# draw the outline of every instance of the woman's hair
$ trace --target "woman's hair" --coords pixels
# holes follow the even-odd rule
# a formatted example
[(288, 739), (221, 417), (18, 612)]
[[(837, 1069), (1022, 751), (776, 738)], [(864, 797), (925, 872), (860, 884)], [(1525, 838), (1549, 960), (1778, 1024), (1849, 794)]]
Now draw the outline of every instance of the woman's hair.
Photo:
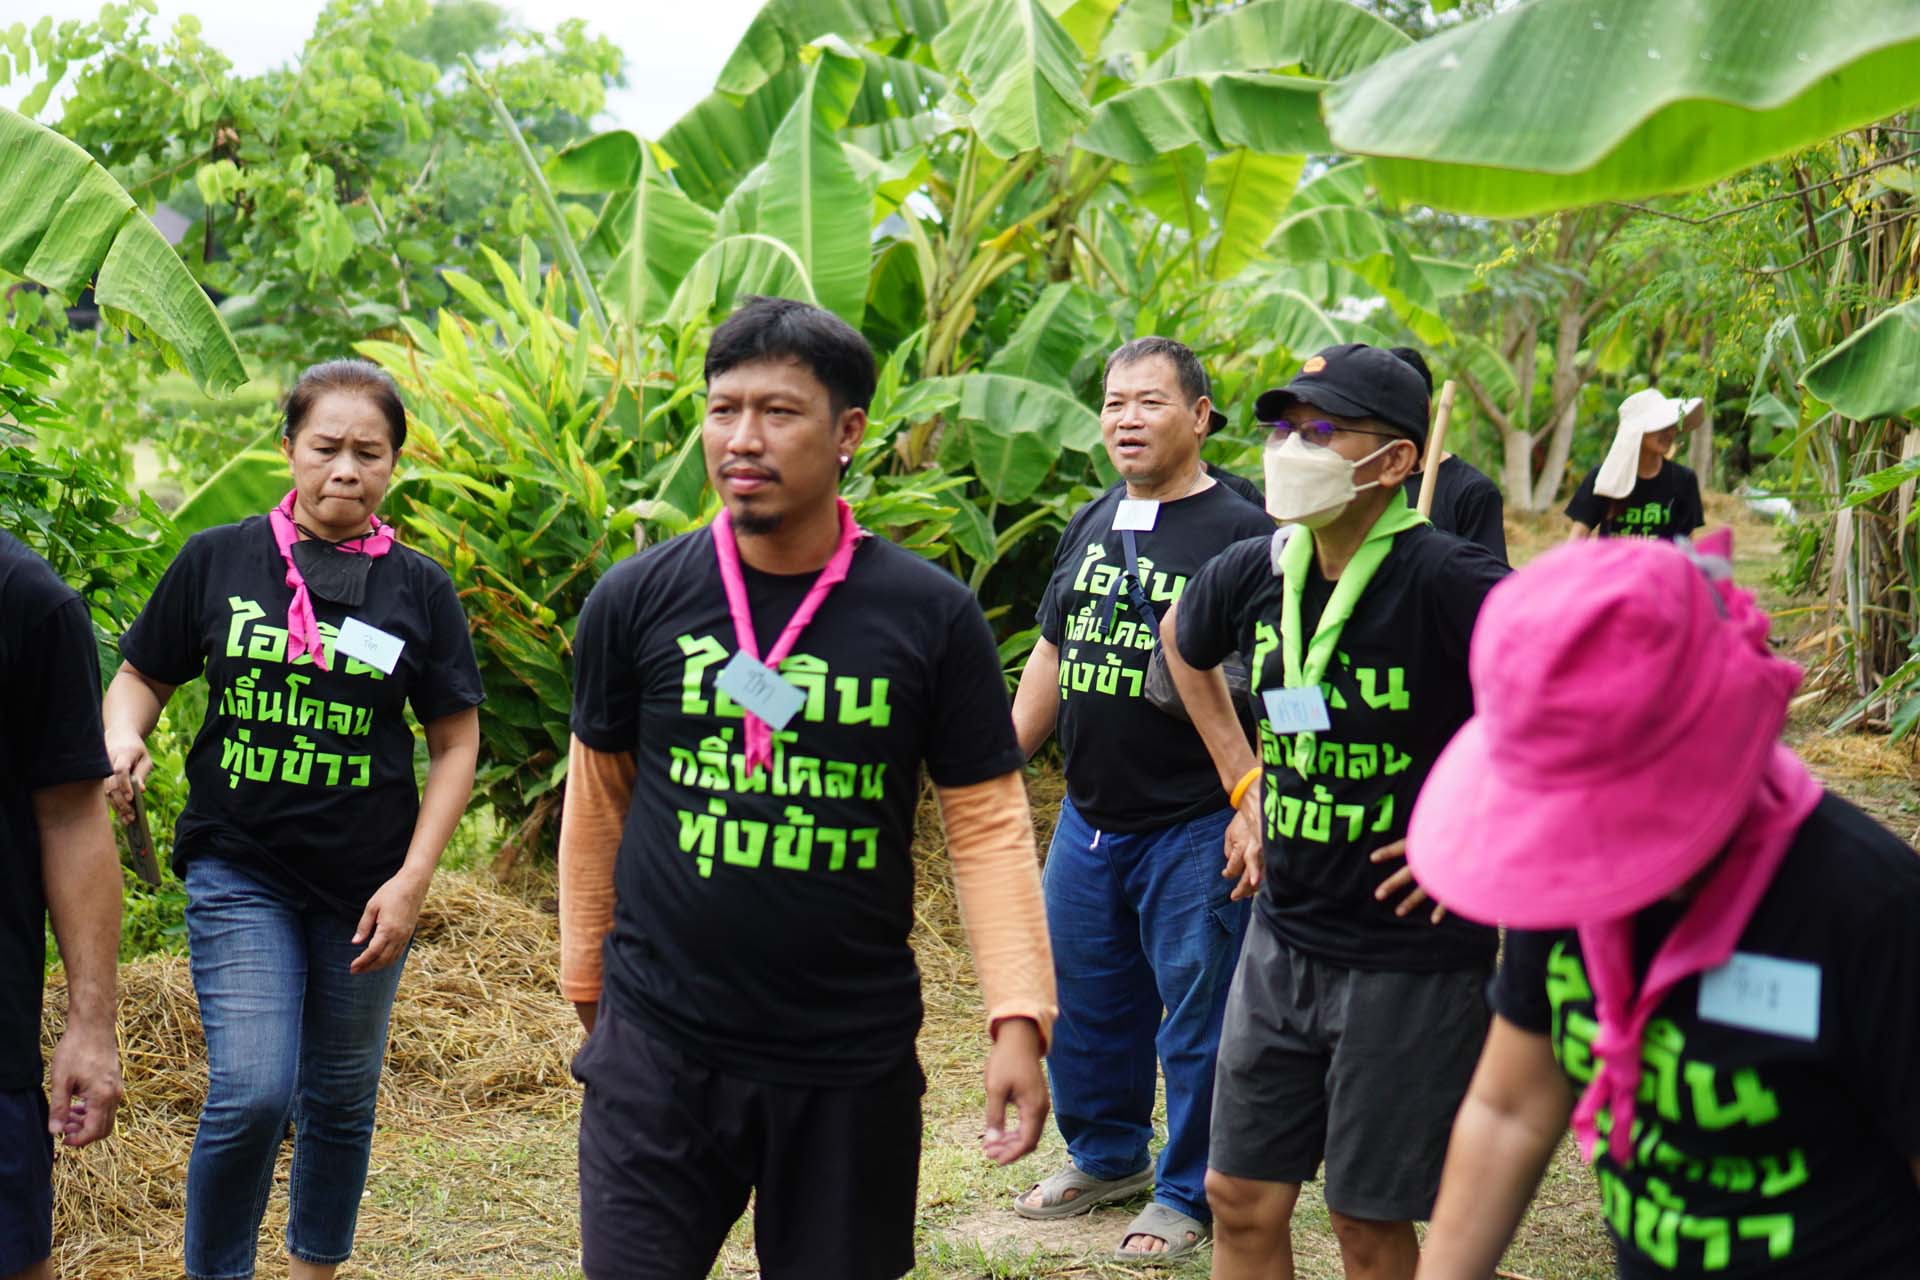
[(397, 385), (389, 375), (371, 362), (357, 359), (338, 359), (315, 364), (302, 372), (284, 402), (283, 439), (293, 441), (316, 403), (326, 394), (340, 392), (363, 396), (372, 401), (386, 419), (394, 452), (398, 453), (404, 445), (407, 431), (405, 410)]

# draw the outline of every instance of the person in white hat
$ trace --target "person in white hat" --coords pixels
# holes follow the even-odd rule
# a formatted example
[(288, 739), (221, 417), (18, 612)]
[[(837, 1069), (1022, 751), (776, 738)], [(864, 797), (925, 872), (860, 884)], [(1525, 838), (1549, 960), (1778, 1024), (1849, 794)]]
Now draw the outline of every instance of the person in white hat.
[(1564, 511), (1573, 523), (1568, 541), (1597, 536), (1639, 536), (1669, 540), (1689, 535), (1704, 525), (1705, 519), (1697, 475), (1687, 467), (1667, 460), (1680, 427), (1697, 428), (1705, 421), (1705, 406), (1699, 398), (1670, 399), (1655, 388), (1646, 388), (1627, 397), (1619, 406), (1619, 426), (1604, 462), (1584, 478)]

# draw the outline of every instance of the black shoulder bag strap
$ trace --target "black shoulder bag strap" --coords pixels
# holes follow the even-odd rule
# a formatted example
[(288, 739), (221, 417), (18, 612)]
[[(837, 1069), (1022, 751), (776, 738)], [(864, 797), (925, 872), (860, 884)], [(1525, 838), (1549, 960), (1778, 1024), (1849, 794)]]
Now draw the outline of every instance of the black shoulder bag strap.
[(1103, 605), (1099, 623), (1099, 634), (1104, 637), (1110, 636), (1112, 620), (1120, 594), (1125, 591), (1132, 606), (1142, 622), (1154, 633), (1156, 647), (1158, 638), (1158, 619), (1146, 596), (1140, 574), (1135, 530), (1127, 529), (1121, 531), (1125, 563), (1125, 571), (1110, 590)]

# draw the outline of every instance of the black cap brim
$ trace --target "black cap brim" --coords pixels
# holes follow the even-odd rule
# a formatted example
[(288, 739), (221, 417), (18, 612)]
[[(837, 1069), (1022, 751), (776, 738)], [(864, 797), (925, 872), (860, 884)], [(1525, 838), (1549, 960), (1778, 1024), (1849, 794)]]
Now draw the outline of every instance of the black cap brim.
[(1229, 423), (1229, 417), (1216, 408), (1210, 408), (1207, 429), (1207, 434), (1213, 434), (1225, 428)]
[(1281, 421), (1287, 408), (1297, 403), (1347, 417), (1361, 419), (1374, 417), (1373, 412), (1365, 406), (1324, 385), (1309, 386), (1310, 395), (1290, 387), (1270, 389), (1259, 396), (1255, 404), (1256, 419), (1264, 425)]

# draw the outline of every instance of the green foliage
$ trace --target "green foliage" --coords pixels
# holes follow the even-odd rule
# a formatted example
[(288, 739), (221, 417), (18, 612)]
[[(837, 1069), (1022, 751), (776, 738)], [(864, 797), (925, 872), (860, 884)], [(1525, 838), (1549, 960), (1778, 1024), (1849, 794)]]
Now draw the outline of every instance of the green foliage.
[(487, 55), (490, 81), (540, 151), (575, 134), (602, 106), (605, 86), (619, 73), (619, 53), (573, 21), (549, 35), (530, 35), (505, 25), (500, 9), (484, 4), (431, 5), (427, 0), (331, 0), (295, 66), (239, 77), (191, 17), (157, 37), (145, 6), (109, 2), (95, 22), (16, 26), (0, 40), (12, 48), (13, 74), (41, 76), (26, 106), (38, 111), (54, 84), (70, 83), (59, 131), (100, 160), (142, 201), (165, 200), (196, 219), (187, 239), (190, 264), (201, 282), (227, 296), (223, 307), (249, 354), (302, 363), (445, 303), (442, 268), (476, 269), (475, 242), (511, 237), (527, 226), (532, 207), (524, 187), (511, 181), (517, 162), (480, 89), (453, 66), (461, 54)]
[(1903, 109), (1920, 99), (1913, 67), (1920, 54), (1920, 0), (1835, 0), (1821, 4), (1754, 4), (1747, 0), (1537, 0), (1418, 43), (1340, 83), (1328, 98), (1328, 124), (1336, 147), (1370, 157), (1369, 168), (1388, 199), (1489, 216), (1513, 217), (1687, 189)]
[[(57, 573), (84, 596), (93, 616), (104, 672), (117, 667), (117, 638), (135, 618), (178, 543), (170, 523), (148, 495), (132, 496), (116, 470), (83, 452), (56, 444), (67, 424), (67, 411), (52, 389), (65, 356), (21, 323), (0, 323), (0, 524), (49, 561)], [(134, 518), (153, 532), (141, 532), (129, 524)]]
[(1920, 417), (1920, 297), (1885, 311), (1806, 367), (1800, 380), (1807, 390), (1843, 415), (1858, 419), (1892, 416)]
[(0, 189), (0, 268), (48, 288), (56, 297), (71, 301), (90, 282), (103, 315), (152, 339), (170, 362), (188, 371), (201, 386), (224, 393), (241, 384), (246, 377), (232, 339), (213, 306), (174, 251), (112, 176), (75, 143), (19, 114), (0, 107), (0, 167), (10, 178)]

